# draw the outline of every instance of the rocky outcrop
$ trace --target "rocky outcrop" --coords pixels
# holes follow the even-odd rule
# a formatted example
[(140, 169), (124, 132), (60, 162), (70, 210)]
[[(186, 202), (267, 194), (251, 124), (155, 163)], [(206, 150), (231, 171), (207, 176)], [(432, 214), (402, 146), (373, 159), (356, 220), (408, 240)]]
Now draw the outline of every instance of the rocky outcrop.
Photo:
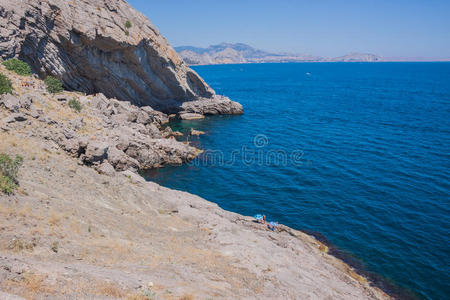
[[(0, 56), (4, 59), (18, 56), (30, 64), (33, 70), (43, 77), (50, 74), (58, 77), (63, 81), (65, 88), (92, 94), (101, 92), (108, 97), (128, 101), (139, 106), (150, 106), (154, 109), (166, 112), (178, 112), (184, 102), (203, 99), (215, 103), (216, 96), (214, 91), (182, 60), (165, 39), (146, 17), (132, 8), (125, 0), (83, 0), (71, 1), (49, 0), (45, 1), (37, 0), (0, 0)], [(227, 99), (227, 107), (219, 113), (242, 113), (242, 107), (238, 110), (230, 109), (238, 105)], [(224, 107), (221, 100), (220, 110)]]
[(169, 139), (170, 131), (162, 130), (161, 126), (168, 122), (167, 116), (148, 107), (138, 107), (126, 102), (106, 98), (103, 94), (98, 94), (90, 100), (81, 98), (81, 103), (90, 104), (97, 117), (102, 118), (104, 129), (103, 135), (87, 142), (85, 136), (75, 138), (65, 135), (55, 141), (69, 152), (79, 155), (80, 159), (87, 164), (101, 165), (107, 160), (110, 165), (119, 171), (131, 169), (147, 169), (160, 167), (166, 164), (180, 164), (193, 159), (200, 151), (174, 139)]
[[(39, 137), (49, 142), (49, 147), (55, 146), (78, 158), (80, 163), (95, 167), (100, 172), (106, 174), (111, 173), (111, 168), (119, 171), (157, 168), (167, 164), (180, 164), (194, 159), (201, 151), (185, 143), (175, 140), (175, 133), (168, 127), (164, 126), (170, 121), (168, 116), (147, 106), (138, 107), (128, 102), (108, 98), (102, 94), (86, 96), (71, 92), (57, 95), (48, 95), (33, 87), (23, 87), (21, 94), (9, 95), (0, 95), (0, 130), (12, 132), (17, 131), (24, 131), (34, 136)], [(16, 76), (0, 67), (0, 70), (8, 74), (15, 87), (19, 86), (23, 78)], [(83, 109), (78, 114), (70, 108), (68, 104), (71, 99), (78, 101)], [(39, 86), (41, 81), (37, 79), (32, 79), (32, 86)]]
[(239, 103), (235, 102), (230, 103), (227, 97), (222, 96), (218, 96), (213, 99), (202, 99), (195, 101), (191, 101), (183, 103), (181, 107), (182, 111), (178, 113), (181, 114), (188, 113), (206, 115), (229, 114), (238, 114), (242, 113), (242, 107)]
[(18, 178), (21, 190), (15, 195), (7, 196), (0, 193), (0, 300), (9, 299), (10, 295), (18, 295), (27, 299), (274, 299), (393, 300), (346, 264), (327, 253), (328, 248), (313, 237), (280, 224), (273, 232), (266, 224), (256, 223), (252, 217), (248, 217), (223, 210), (218, 205), (186, 192), (171, 190), (150, 182), (130, 171), (114, 172), (106, 162), (99, 166), (98, 173), (72, 159), (58, 149), (48, 149), (47, 141), (38, 136), (28, 136), (18, 131), (4, 132), (0, 131), (0, 153), (6, 152), (13, 157), (19, 153), (24, 159)]

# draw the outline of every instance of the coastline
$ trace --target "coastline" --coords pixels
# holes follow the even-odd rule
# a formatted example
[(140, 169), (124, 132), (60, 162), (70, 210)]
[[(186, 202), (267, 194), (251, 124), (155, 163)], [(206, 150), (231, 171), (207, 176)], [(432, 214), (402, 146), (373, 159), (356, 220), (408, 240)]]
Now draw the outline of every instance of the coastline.
[(410, 290), (400, 286), (377, 273), (368, 270), (367, 268), (359, 258), (352, 255), (352, 253), (344, 250), (331, 243), (326, 236), (319, 232), (304, 230), (299, 230), (311, 236), (321, 243), (325, 245), (328, 249), (327, 253), (332, 256), (340, 260), (352, 269), (360, 276), (364, 278), (373, 286), (378, 288), (391, 297), (395, 299), (403, 299), (418, 300), (420, 299), (417, 294)]
[[(173, 190), (146, 181), (135, 173), (117, 168), (131, 159), (122, 156), (116, 165), (112, 156), (105, 154), (109, 146), (88, 148), (97, 144), (110, 133), (111, 119), (105, 119), (96, 107), (97, 100), (72, 92), (52, 96), (46, 93), (40, 80), (33, 79), (30, 87), (20, 86), (22, 78), (2, 69), (11, 78), (18, 97), (1, 97), (4, 102), (0, 109), (0, 151), (13, 156), (19, 153), (25, 160), (19, 172), (19, 189), (15, 195), (0, 195), (1, 228), (0, 243), (1, 276), (0, 291), (26, 298), (50, 298), (56, 295), (72, 298), (106, 297), (120, 299), (147, 294), (169, 299), (223, 298), (254, 299), (261, 298), (283, 299), (314, 298), (353, 299), (393, 299), (371, 283), (343, 261), (327, 253), (328, 247), (308, 234), (280, 225), (278, 232), (273, 232), (251, 218), (221, 209), (218, 205), (191, 194)], [(161, 137), (154, 140), (159, 145), (174, 147), (181, 147), (174, 139)], [(80, 99), (83, 108), (77, 114), (67, 105), (68, 99)], [(86, 143), (85, 153), (73, 152), (69, 146), (74, 140), (78, 145)], [(131, 129), (139, 124), (120, 119), (119, 125)], [(125, 116), (135, 108), (121, 103)], [(165, 164), (178, 160), (173, 157), (167, 156)], [(117, 170), (107, 165), (106, 158), (115, 166)], [(71, 122), (80, 119), (81, 127)], [(87, 135), (88, 141), (77, 135)], [(100, 97), (103, 101), (117, 101)]]
[[(20, 176), (21, 192), (15, 196), (0, 196), (1, 213), (6, 215), (3, 222), (2, 245), (9, 245), (1, 250), (2, 264), (9, 267), (1, 271), (4, 281), (0, 286), (3, 292), (25, 296), (29, 291), (25, 288), (22, 295), (14, 284), (14, 270), (41, 278), (42, 291), (63, 290), (59, 284), (71, 281), (71, 288), (65, 288), (66, 295), (73, 295), (84, 283), (80, 282), (79, 274), (100, 286), (112, 281), (124, 294), (151, 281), (155, 286), (152, 290), (160, 296), (168, 290), (179, 297), (189, 293), (196, 297), (245, 298), (271, 297), (293, 299), (314, 295), (324, 299), (327, 295), (339, 299), (392, 299), (387, 294), (375, 287), (343, 261), (327, 253), (328, 247), (305, 233), (280, 225), (278, 232), (272, 232), (264, 225), (255, 223), (252, 218), (223, 210), (213, 203), (191, 194), (168, 189), (133, 175), (117, 173), (113, 176), (101, 175), (91, 168), (77, 164), (76, 160), (51, 149), (45, 161), (29, 159), (40, 152), (40, 140), (22, 138), (15, 150), (23, 154), (26, 162)], [(2, 134), (3, 147), (17, 141), (17, 137)], [(15, 249), (13, 241), (19, 241), (31, 249)], [(51, 249), (57, 241), (57, 252)], [(173, 272), (178, 275), (176, 279), (171, 279)], [(33, 233), (32, 227), (41, 228)], [(51, 278), (58, 279), (53, 285)], [(239, 284), (244, 279), (245, 286)]]
[[(351, 250), (345, 250), (332, 243), (322, 232), (291, 227), (280, 223), (280, 232), (285, 232), (301, 240), (304, 235), (308, 236), (307, 241), (312, 243), (314, 247), (318, 248), (322, 252), (335, 258), (346, 266), (345, 271), (353, 278), (366, 282), (371, 286), (377, 288), (390, 297), (394, 299), (421, 299), (418, 295), (411, 290), (400, 286), (396, 283), (379, 274), (369, 270), (362, 260), (351, 253)], [(153, 169), (139, 174), (148, 182), (154, 183), (153, 178), (157, 177), (158, 169)], [(253, 217), (240, 214), (239, 212), (220, 208), (227, 212), (239, 215), (244, 220), (255, 223), (256, 221)], [(171, 190), (186, 193), (200, 197), (202, 197), (184, 190), (180, 190), (176, 188), (164, 187)], [(203, 196), (204, 201), (218, 205), (216, 202), (208, 200), (208, 197)], [(173, 169), (175, 173), (178, 166), (167, 166)], [(268, 230), (264, 226), (260, 226), (259, 230)], [(165, 184), (155, 182), (161, 186)]]
[[(0, 298), (13, 299), (57, 298), (82, 299), (280, 299), (413, 299), (445, 296), (445, 269), (439, 265), (445, 258), (445, 205), (440, 199), (447, 191), (441, 155), (445, 150), (445, 117), (447, 65), (432, 66), (450, 59), (432, 60), (356, 53), (329, 60), (304, 60), (299, 56), (278, 60), (235, 60), (232, 56), (206, 64), (186, 64), (205, 60), (184, 60), (146, 17), (132, 8), (126, 1), (83, 1), (70, 3), (31, 0), (19, 4), (6, 0), (2, 4), (4, 18), (0, 25), (5, 33), (0, 58), (1, 91), (0, 100), (0, 223)], [(291, 129), (311, 127), (311, 119), (299, 124), (298, 116), (318, 117), (316, 132), (323, 130), (328, 133), (317, 137), (305, 134), (313, 142), (301, 141), (323, 155), (325, 170), (317, 182), (300, 181), (290, 186), (306, 187), (297, 198), (289, 197), (290, 185), (282, 185), (299, 174), (285, 170), (286, 174), (267, 172), (266, 179), (252, 174), (265, 174), (268, 169), (259, 168), (200, 171), (198, 176), (182, 171), (171, 179), (170, 189), (149, 181), (141, 171), (172, 165), (184, 165), (215, 146), (229, 154), (228, 144), (243, 144), (256, 126), (231, 126), (219, 129), (219, 137), (210, 135), (204, 146), (195, 138), (209, 129), (192, 127), (185, 141), (177, 138), (183, 133), (167, 125), (173, 120), (197, 120), (209, 115), (243, 115), (243, 105), (217, 93), (194, 70), (215, 82), (206, 65), (231, 65), (216, 68), (225, 80), (217, 85), (217, 90), (249, 105), (251, 98), (298, 113), (291, 118), (277, 119), (272, 107), (259, 111), (262, 122), (268, 115), (274, 129), (289, 126), (282, 134), (287, 138), (269, 137), (283, 145), (290, 145)], [(290, 73), (289, 67), (299, 67), (290, 80), (280, 80), (270, 69), (263, 80), (242, 66), (248, 64), (273, 64)], [(257, 212), (264, 213), (292, 227), (280, 225), (275, 233), (247, 216)], [(301, 211), (309, 199), (325, 199), (337, 208), (323, 219), (324, 207), (319, 205), (306, 214)], [(336, 69), (357, 69), (333, 79), (331, 72), (308, 65), (293, 64), (354, 62), (355, 64), (321, 66)], [(17, 154), (25, 159), (17, 178), (4, 169), (8, 161), (22, 164)], [(335, 110), (328, 103), (368, 119), (361, 122), (350, 115), (337, 120)], [(322, 97), (328, 108), (320, 117), (308, 102)], [(344, 248), (338, 249), (320, 233), (302, 230), (301, 226), (319, 230)], [(263, 92), (259, 82), (274, 82), (278, 87)], [(297, 204), (284, 210), (277, 207), (290, 198)], [(427, 154), (427, 170), (419, 171), (423, 152)], [(341, 127), (344, 134), (359, 132), (337, 143)], [(260, 188), (261, 194), (246, 193), (246, 186)], [(338, 184), (318, 185), (330, 178), (339, 178)], [(228, 71), (235, 72), (237, 80), (230, 85)], [(353, 165), (333, 157), (333, 149)], [(352, 178), (358, 178), (358, 189), (346, 189), (353, 184)], [(371, 151), (364, 151), (363, 145), (350, 149), (364, 140)], [(434, 202), (432, 206), (420, 207), (424, 199)], [(348, 97), (348, 106), (333, 100)], [(387, 201), (381, 197), (384, 192), (397, 202)], [(184, 184), (191, 193), (175, 190)], [(214, 185), (233, 182), (223, 190)], [(367, 262), (377, 274), (369, 271), (362, 261)], [(265, 94), (245, 94), (253, 89)], [(392, 69), (411, 69), (399, 74)], [(338, 126), (323, 126), (331, 120)], [(234, 141), (222, 136), (232, 133)], [(371, 62), (386, 63), (382, 65), (366, 65)], [(382, 173), (390, 168), (393, 176)], [(374, 102), (370, 93), (380, 97)], [(367, 133), (360, 129), (367, 123)], [(396, 101), (387, 100), (397, 94)]]

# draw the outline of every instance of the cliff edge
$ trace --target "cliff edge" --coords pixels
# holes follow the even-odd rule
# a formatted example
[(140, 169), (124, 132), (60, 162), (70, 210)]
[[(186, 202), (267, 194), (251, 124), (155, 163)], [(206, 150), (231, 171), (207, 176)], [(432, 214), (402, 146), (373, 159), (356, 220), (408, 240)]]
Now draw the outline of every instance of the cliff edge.
[(209, 106), (217, 104), (217, 109), (207, 111), (216, 114), (242, 114), (242, 106), (224, 97), (218, 97), (196, 72), (190, 69), (148, 19), (123, 0), (75, 0), (71, 1), (49, 0), (45, 1), (35, 0), (0, 0), (0, 57), (6, 59), (17, 57), (27, 62), (41, 78), (52, 75), (61, 79), (66, 89), (92, 94), (101, 92), (108, 97), (128, 101), (138, 106), (147, 105), (154, 109), (170, 113), (185, 111), (187, 106), (190, 112), (201, 113), (185, 103), (196, 100)]
[(148, 107), (137, 107), (127, 102), (107, 98), (101, 94), (88, 96), (73, 92), (50, 94), (46, 92), (42, 81), (31, 76), (19, 76), (0, 65), (0, 73), (10, 79), (14, 93), (0, 95), (0, 156), (4, 153), (11, 157), (22, 156), (23, 163), (17, 173), (17, 191), (12, 195), (2, 194), (2, 158), (0, 165), (0, 299), (11, 299), (265, 299), (392, 299), (345, 263), (327, 253), (327, 247), (311, 236), (281, 225), (274, 231), (248, 217), (225, 211), (215, 204), (194, 195), (165, 188), (145, 180), (131, 170), (185, 162), (196, 156), (196, 149), (173, 138), (174, 132), (160, 125), (168, 121), (167, 116)]
[(0, 126), (0, 233), (0, 299), (340, 299), (392, 299), (343, 262), (327, 253), (328, 248), (313, 237), (280, 224), (274, 231), (248, 217), (225, 211), (216, 205), (194, 195), (168, 189), (144, 180), (134, 171), (190, 161), (200, 150), (173, 138), (178, 134), (165, 126), (170, 117), (159, 110), (197, 118), (199, 114), (240, 113), (243, 106), (213, 92), (196, 73), (189, 69), (147, 19), (121, 0), (42, 0), (0, 1), (0, 54), (2, 58), (19, 57), (29, 63), (41, 77), (51, 74), (62, 79), (66, 88), (78, 91), (53, 92), (36, 76), (20, 74), (1, 65)]

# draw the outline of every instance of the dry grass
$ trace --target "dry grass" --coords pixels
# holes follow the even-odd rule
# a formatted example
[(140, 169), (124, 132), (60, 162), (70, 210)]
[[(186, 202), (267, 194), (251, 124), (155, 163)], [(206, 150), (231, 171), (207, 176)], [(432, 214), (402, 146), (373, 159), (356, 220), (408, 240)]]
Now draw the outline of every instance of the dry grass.
[(189, 294), (187, 294), (183, 295), (183, 296), (178, 299), (180, 300), (193, 300), (195, 299), (193, 295)]
[(31, 235), (36, 236), (36, 235), (38, 236), (42, 236), (44, 233), (45, 232), (43, 226), (40, 224), (39, 224), (31, 231)]
[(52, 226), (59, 226), (61, 223), (62, 215), (58, 213), (51, 209), (48, 221), (48, 224)]
[(22, 240), (24, 239), (17, 238), (13, 238), (13, 239), (9, 241), (7, 248), (15, 252), (19, 252), (23, 250), (33, 251), (35, 245), (33, 242), (29, 242)]
[(13, 239), (10, 243), (8, 247), (11, 250), (15, 252), (18, 252), (24, 249), (24, 245), (22, 241), (18, 239)]
[(1, 204), (0, 205), (0, 214), (7, 216), (7, 217), (12, 215), (15, 214), (15, 208), (11, 206), (7, 205), (8, 206), (5, 206)]
[(138, 262), (142, 261), (144, 259), (148, 259), (148, 253), (136, 253), (136, 247), (133, 242), (117, 238), (108, 238), (100, 236), (86, 239), (82, 246), (80, 248), (80, 254), (83, 259), (101, 261), (102, 263), (110, 265), (120, 263), (124, 261), (131, 262), (131, 261)]
[[(60, 102), (51, 97), (45, 97), (44, 99), (45, 103), (38, 103), (34, 104), (37, 108), (42, 109), (45, 115), (47, 115), (54, 120), (60, 123), (65, 123), (76, 118), (81, 117), (85, 125), (77, 131), (80, 133), (86, 134), (90, 133), (92, 134), (97, 132), (98, 124), (102, 122), (85, 108), (81, 112), (76, 112), (68, 106), (66, 102)], [(65, 91), (64, 96), (68, 99), (74, 99), (79, 100), (79, 95), (73, 92), (69, 92)], [(86, 108), (86, 106), (82, 107)]]
[(142, 294), (143, 293), (130, 293), (132, 294), (128, 294), (125, 299), (128, 300), (154, 300), (152, 299), (151, 298), (147, 296)]
[(0, 285), (4, 291), (15, 294), (18, 294), (28, 300), (36, 299), (38, 295), (55, 295), (56, 291), (55, 287), (45, 282), (47, 277), (43, 275), (31, 272), (26, 272), (28, 273), (24, 273), (22, 277), (17, 277), (21, 279), (7, 279), (1, 282)]
[[(36, 101), (32, 104), (35, 108), (40, 109), (48, 116), (58, 122), (65, 123), (78, 117), (82, 117), (84, 122), (86, 125), (80, 131), (87, 133), (95, 133), (99, 120), (87, 111), (86, 112), (78, 113), (74, 112), (71, 108), (69, 108), (66, 102), (60, 102), (50, 95), (41, 95), (42, 101)], [(11, 79), (12, 85), (16, 93), (20, 96), (35, 91), (35, 88), (39, 86), (43, 86), (43, 82), (32, 78), (27, 78), (26, 81), (31, 83), (32, 87), (22, 87), (23, 78), (7, 70), (1, 64), (0, 71), (5, 74)], [(83, 93), (64, 91), (62, 94), (68, 99), (74, 98), (78, 100), (80, 96), (84, 96)]]
[(47, 152), (43, 151), (41, 146), (33, 142), (29, 139), (21, 137), (16, 134), (9, 133), (5, 132), (0, 132), (0, 152), (11, 154), (11, 149), (13, 149), (23, 157), (24, 157), (25, 161), (36, 160), (47, 162), (49, 158), (49, 154)]
[(115, 284), (110, 282), (104, 282), (96, 285), (96, 295), (108, 296), (111, 297), (118, 298), (122, 298), (125, 296), (126, 292)]
[(32, 214), (32, 208), (30, 204), (28, 203), (27, 203), (18, 211), (18, 215), (21, 217), (30, 217)]
[(45, 276), (32, 273), (26, 273), (24, 276), (24, 280), (25, 286), (28, 290), (30, 293), (35, 294), (42, 292), (46, 292), (48, 290), (47, 289), (44, 284), (44, 280), (47, 278)]
[(72, 220), (70, 224), (69, 224), (71, 231), (79, 235), (80, 233), (81, 235), (81, 230), (80, 223), (76, 220)]

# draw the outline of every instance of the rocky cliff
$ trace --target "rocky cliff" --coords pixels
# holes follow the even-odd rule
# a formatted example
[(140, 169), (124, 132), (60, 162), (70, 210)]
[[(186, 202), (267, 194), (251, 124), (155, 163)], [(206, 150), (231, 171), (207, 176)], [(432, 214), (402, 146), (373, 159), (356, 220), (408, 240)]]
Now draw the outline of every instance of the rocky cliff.
[[(133, 9), (125, 0), (74, 0), (70, 1), (50, 0), (0, 0), (0, 55), (3, 59), (18, 57), (30, 64), (33, 70), (43, 77), (51, 74), (61, 79), (66, 89), (80, 91), (90, 94), (101, 92), (110, 98), (129, 101), (136, 105), (148, 105), (155, 109), (167, 112), (177, 112), (182, 110), (181, 105), (185, 102), (193, 100), (202, 100), (210, 106), (218, 99), (215, 93), (193, 70), (188, 67), (159, 32), (144, 15)], [(242, 106), (227, 99), (226, 110), (217, 113), (242, 113)], [(223, 97), (220, 97), (220, 107), (224, 106)]]
[[(119, 101), (115, 99), (109, 99), (102, 94), (90, 95), (86, 96), (75, 92), (65, 92), (57, 94), (49, 94), (41, 80), (28, 76), (20, 76), (0, 65), (0, 73), (5, 75), (11, 80), (14, 90), (13, 94), (0, 95), (0, 131), (11, 132), (26, 132), (28, 136), (39, 138), (48, 142), (48, 148), (57, 148), (78, 159), (79, 163), (94, 167), (100, 172), (108, 173), (114, 170), (120, 171), (149, 169), (160, 167), (167, 164), (180, 164), (191, 160), (197, 156), (201, 151), (184, 142), (176, 141), (175, 136), (183, 135), (179, 132), (174, 132), (164, 125), (169, 122), (169, 116), (148, 106), (138, 107), (126, 101)], [(70, 101), (79, 103), (80, 111), (76, 111), (70, 107)], [(191, 101), (193, 105), (199, 101)]]
[[(0, 153), (15, 157), (20, 154), (24, 160), (17, 177), (18, 188), (15, 194), (2, 194), (3, 167), (0, 163), (0, 299), (198, 299), (346, 299), (388, 300), (392, 299), (345, 263), (327, 253), (328, 248), (313, 237), (280, 224), (274, 231), (248, 217), (225, 211), (216, 205), (191, 194), (168, 189), (147, 181), (132, 171), (188, 161), (198, 154), (198, 149), (172, 138), (177, 133), (163, 126), (169, 116), (145, 106), (138, 107), (127, 102), (109, 99), (102, 94), (86, 95), (76, 92), (48, 94), (42, 81), (32, 76), (20, 76), (0, 65), (0, 73), (10, 79), (13, 93), (0, 95)], [(217, 107), (202, 106), (203, 113), (213, 113)], [(199, 109), (197, 101), (192, 101), (187, 109)], [(79, 101), (79, 109), (70, 104)], [(200, 133), (191, 129), (191, 135)]]

